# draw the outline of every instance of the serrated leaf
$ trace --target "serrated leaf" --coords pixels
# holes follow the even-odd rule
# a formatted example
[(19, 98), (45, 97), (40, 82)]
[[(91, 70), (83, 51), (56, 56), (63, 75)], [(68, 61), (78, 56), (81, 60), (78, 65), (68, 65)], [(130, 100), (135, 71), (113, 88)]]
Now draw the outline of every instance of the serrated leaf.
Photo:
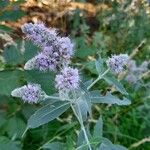
[(94, 128), (93, 138), (98, 138), (98, 139), (102, 138), (103, 134), (103, 122), (102, 117), (100, 117), (96, 124)]
[(128, 94), (122, 84), (116, 79), (112, 76), (107, 76), (109, 75), (103, 77), (108, 84), (115, 86), (116, 89), (123, 94), (128, 95)]
[(119, 98), (118, 98), (114, 96), (110, 93), (108, 93), (104, 96), (99, 93), (99, 91), (92, 91), (91, 93), (90, 91), (91, 97), (91, 102), (94, 103), (99, 103), (110, 104), (125, 105), (130, 105), (131, 103), (131, 101), (124, 97), (121, 101)]
[(35, 128), (45, 124), (53, 120), (58, 117), (68, 109), (70, 105), (69, 102), (63, 101), (58, 101), (58, 102), (51, 104), (47, 104), (49, 105), (44, 106), (38, 110), (30, 117), (28, 121), (27, 128)]

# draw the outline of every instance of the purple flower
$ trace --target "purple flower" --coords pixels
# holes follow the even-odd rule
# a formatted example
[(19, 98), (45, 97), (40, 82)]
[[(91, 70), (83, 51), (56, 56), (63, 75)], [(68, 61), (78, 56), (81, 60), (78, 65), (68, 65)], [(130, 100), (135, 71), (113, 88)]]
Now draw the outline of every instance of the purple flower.
[(57, 74), (55, 80), (56, 84), (56, 88), (61, 91), (62, 89), (62, 91), (69, 90), (77, 89), (79, 86), (79, 77), (78, 70), (76, 69), (74, 69), (70, 67), (65, 67), (58, 76)]
[(39, 54), (31, 59), (25, 64), (24, 69), (26, 70), (30, 70), (34, 69), (42, 71), (54, 70), (56, 68), (55, 59), (51, 58), (49, 58), (49, 57), (42, 53)]
[(107, 65), (113, 72), (117, 74), (123, 71), (124, 70), (124, 66), (127, 64), (128, 60), (128, 55), (126, 54), (122, 54), (118, 55), (114, 55), (110, 58), (107, 60)]
[(54, 29), (50, 29), (46, 27), (45, 26), (43, 23), (37, 23), (33, 24), (31, 23), (28, 23), (24, 24), (21, 28), (23, 33), (25, 33), (28, 39), (29, 39), (35, 44), (41, 47), (48, 46), (50, 46), (52, 43), (53, 42), (56, 40), (57, 36), (56, 30)]
[(128, 68), (129, 72), (131, 72), (135, 74), (136, 72), (136, 74), (140, 74), (146, 72), (148, 70), (148, 66), (149, 62), (148, 61), (144, 61), (140, 66), (136, 66), (136, 64), (135, 60), (129, 60), (128, 64)]
[(141, 75), (148, 70), (148, 66), (149, 62), (145, 61), (139, 66), (136, 66), (135, 60), (130, 60), (128, 63), (128, 69), (129, 71), (125, 79), (127, 81), (132, 84), (136, 83), (140, 78)]
[(74, 45), (72, 44), (70, 39), (67, 37), (61, 37), (60, 39), (60, 36), (57, 40), (57, 44), (59, 45), (59, 51), (60, 55), (61, 55), (65, 58), (67, 58), (73, 55), (74, 51), (73, 50)]
[(38, 84), (31, 84), (30, 82), (30, 84), (22, 86), (23, 87), (17, 88), (11, 92), (11, 94), (13, 97), (17, 97), (22, 98), (23, 101), (29, 103), (36, 103), (40, 100), (44, 98), (45, 94), (46, 95), (44, 91), (41, 90), (41, 86)]
[(126, 76), (125, 80), (130, 83), (132, 84), (136, 83), (137, 79), (138, 81), (138, 76), (137, 78), (134, 74), (130, 73)]
[(142, 74), (143, 73), (147, 71), (148, 69), (149, 62), (147, 61), (145, 61), (140, 65), (139, 70)]
[(51, 46), (47, 47), (49, 46), (44, 47), (42, 51), (45, 54), (51, 58), (54, 58), (56, 60), (57, 64), (57, 65), (61, 65), (65, 66), (69, 64), (70, 62), (70, 60), (72, 56), (74, 53), (73, 49), (74, 45), (72, 44), (70, 39), (67, 37), (57, 37), (57, 39), (53, 42)]
[(137, 69), (136, 63), (135, 60), (129, 60), (127, 64), (128, 68), (129, 71), (132, 72), (136, 71)]
[[(56, 69), (61, 68), (68, 65), (70, 62), (70, 60), (74, 52), (73, 49), (74, 46), (70, 39), (67, 37), (62, 37), (58, 36), (55, 29), (50, 29), (45, 27), (44, 24), (40, 23), (33, 24), (31, 23), (27, 23), (29, 24), (25, 24), (22, 26), (22, 30), (31, 41), (42, 48), (42, 51), (43, 55), (39, 56), (39, 55), (30, 60), (25, 66), (25, 68), (30, 69), (36, 68), (42, 71), (48, 70), (48, 69), (52, 70)], [(42, 59), (41, 57), (45, 57), (45, 56), (47, 57)], [(32, 66), (31, 64), (32, 62)], [(49, 61), (51, 62), (48, 62)]]

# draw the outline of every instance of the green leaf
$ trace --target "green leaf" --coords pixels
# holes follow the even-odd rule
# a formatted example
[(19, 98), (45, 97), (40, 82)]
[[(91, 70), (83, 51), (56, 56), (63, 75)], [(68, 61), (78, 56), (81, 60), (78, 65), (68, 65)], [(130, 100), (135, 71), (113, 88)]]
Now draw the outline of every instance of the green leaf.
[(112, 142), (105, 138), (104, 137), (100, 146), (97, 150), (126, 150), (128, 149), (120, 145), (113, 144)]
[(6, 121), (6, 117), (4, 113), (0, 113), (0, 127), (3, 126)]
[[(92, 116), (91, 109), (91, 101), (90, 96), (85, 86), (87, 85), (82, 84), (82, 87), (77, 90), (76, 91), (76, 95), (77, 93), (78, 100), (75, 102), (74, 107), (77, 112), (78, 113), (76, 114), (80, 114), (81, 112), (82, 119), (85, 121), (87, 119), (87, 115), (88, 115)], [(80, 109), (80, 113), (79, 113), (79, 109)]]
[(31, 82), (40, 84), (43, 90), (49, 95), (52, 93), (54, 93), (54, 77), (55, 79), (54, 73), (50, 72), (43, 72), (32, 70), (30, 71), (25, 71), (25, 77), (28, 82)]
[(87, 56), (92, 55), (96, 53), (97, 49), (96, 49), (89, 44), (86, 43), (85, 37), (78, 37), (75, 39), (76, 41), (75, 40), (76, 44), (76, 49), (75, 56), (81, 58), (86, 58)]
[(76, 150), (88, 150), (89, 147), (88, 146), (86, 142), (83, 143), (83, 144), (76, 148)]
[(22, 149), (20, 145), (21, 144), (14, 141), (12, 141), (7, 138), (3, 136), (0, 136), (0, 150), (21, 150)]
[(94, 128), (93, 138), (98, 138), (98, 139), (102, 138), (103, 134), (103, 122), (102, 117), (100, 117), (96, 124)]
[[(82, 119), (85, 121), (87, 118), (88, 113), (90, 113), (90, 110), (87, 101), (83, 99), (80, 99), (75, 103), (74, 107), (75, 107), (76, 110), (78, 114), (79, 113), (78, 111), (78, 109), (80, 109), (80, 112), (82, 116)], [(78, 107), (79, 107), (79, 108)], [(78, 108), (78, 109), (77, 108)]]
[(128, 95), (128, 94), (122, 84), (116, 79), (112, 76), (109, 76), (107, 75), (103, 77), (106, 81), (108, 84), (115, 86), (116, 89), (123, 94)]
[(56, 150), (64, 150), (65, 144), (60, 142), (55, 142), (51, 143), (47, 143), (42, 146), (43, 149)]
[(89, 80), (83, 83), (80, 84), (82, 85), (80, 85), (82, 89), (87, 90), (88, 86), (90, 86), (92, 84), (93, 80), (92, 78), (91, 80)]
[(94, 74), (98, 74), (95, 66), (95, 61), (91, 61), (87, 63), (85, 63), (85, 68), (89, 70), (90, 72)]
[(58, 117), (67, 110), (70, 106), (70, 104), (68, 102), (64, 101), (57, 101), (56, 103), (50, 104), (44, 106), (38, 110), (29, 118), (27, 128), (35, 128), (47, 123), (53, 120)]
[(82, 128), (79, 132), (78, 136), (77, 145), (78, 147), (82, 145), (84, 142), (85, 144), (85, 138)]
[(1, 95), (5, 95), (10, 96), (12, 90), (13, 90), (17, 87), (21, 86), (21, 83), (19, 82), (21, 77), (22, 77), (23, 73), (22, 71), (17, 70), (15, 71), (0, 71), (0, 88), (1, 86), (0, 93)]
[(39, 49), (39, 48), (34, 45), (30, 42), (25, 42), (25, 46), (24, 44), (25, 48), (24, 46), (25, 50), (23, 54), (22, 55), (21, 49), (20, 51), (22, 45), (21, 41), (19, 41), (15, 44), (17, 44), (17, 47), (13, 46), (14, 45), (10, 46), (7, 46), (4, 50), (3, 56), (7, 64), (13, 65), (22, 64), (27, 61), (33, 57), (38, 53)]
[(24, 57), (25, 63), (27, 61), (36, 55), (37, 55), (40, 50), (39, 51), (39, 47), (35, 46), (31, 41), (26, 41), (25, 44), (25, 48)]
[(65, 150), (77, 150), (74, 148), (74, 144), (73, 135), (72, 134), (74, 133), (71, 133), (67, 135), (66, 138), (66, 140), (65, 147), (66, 145)]
[(92, 91), (91, 93), (90, 91), (91, 97), (91, 102), (94, 103), (101, 103), (110, 104), (125, 105), (130, 105), (131, 103), (131, 101), (124, 97), (123, 100), (121, 100), (118, 98), (114, 96), (110, 93), (108, 93), (104, 96), (99, 93), (99, 91)]
[(7, 123), (6, 126), (6, 131), (10, 137), (22, 138), (21, 137), (21, 136), (23, 133), (26, 127), (26, 126), (23, 120), (21, 120), (21, 119), (14, 116), (15, 117), (10, 118)]
[(103, 62), (104, 64), (103, 59), (99, 58), (101, 59), (96, 60), (95, 63), (96, 69), (99, 75), (101, 75), (105, 70), (104, 66)]
[(0, 15), (0, 21), (17, 21), (17, 20), (25, 15), (25, 12), (24, 12), (20, 10), (12, 10), (14, 11), (10, 10), (9, 10), (2, 12)]
[(78, 122), (71, 122), (73, 123), (66, 124), (60, 127), (56, 132), (56, 134), (63, 133), (71, 129), (72, 128), (74, 128), (77, 124), (78, 126)]
[(15, 65), (23, 63), (23, 56), (19, 50), (18, 51), (17, 47), (13, 46), (7, 46), (4, 51), (3, 56), (7, 64), (14, 65)]

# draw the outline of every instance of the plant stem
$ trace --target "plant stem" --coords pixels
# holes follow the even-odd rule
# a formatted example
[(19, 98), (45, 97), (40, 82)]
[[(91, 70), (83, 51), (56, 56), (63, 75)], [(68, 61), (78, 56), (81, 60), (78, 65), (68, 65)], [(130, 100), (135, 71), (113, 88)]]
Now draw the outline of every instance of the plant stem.
[[(89, 148), (89, 150), (92, 150), (88, 137), (84, 126), (82, 116), (80, 110), (79, 106), (78, 108), (78, 103), (76, 103), (77, 107), (78, 114), (76, 111), (73, 105), (71, 105), (71, 107), (80, 124), (81, 126), (82, 131), (83, 131), (86, 142)], [(79, 116), (78, 117), (78, 115), (79, 115)]]
[(23, 133), (21, 137), (24, 138), (25, 135), (29, 128), (27, 127)]
[(89, 150), (92, 150), (88, 137), (85, 129), (84, 125), (80, 128), (82, 128), (85, 138), (86, 141), (89, 148)]
[[(46, 95), (45, 99), (49, 99), (47, 98), (51, 99), (56, 100), (61, 100), (61, 98), (59, 97)], [(64, 100), (70, 101), (69, 97), (67, 100), (67, 98)]]
[(101, 75), (99, 75), (97, 79), (92, 82), (92, 84), (87, 87), (87, 91), (88, 90), (92, 87), (94, 86), (92, 85), (95, 85), (99, 80), (103, 78), (103, 76), (104, 76), (108, 73), (110, 69), (108, 69)]
[(59, 97), (46, 95), (45, 98), (53, 99), (56, 100), (60, 100), (60, 98)]

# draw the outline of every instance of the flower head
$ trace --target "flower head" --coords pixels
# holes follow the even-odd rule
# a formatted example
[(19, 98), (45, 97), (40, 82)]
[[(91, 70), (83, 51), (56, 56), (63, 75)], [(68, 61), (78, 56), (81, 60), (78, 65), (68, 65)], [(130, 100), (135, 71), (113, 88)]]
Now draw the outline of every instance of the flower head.
[(148, 69), (149, 62), (148, 61), (144, 61), (139, 67), (139, 71), (142, 73), (146, 72)]
[(142, 80), (141, 79), (142, 74), (146, 72), (148, 69), (149, 62), (148, 61), (144, 61), (140, 66), (137, 66), (135, 60), (129, 60), (128, 63), (128, 71), (129, 71), (125, 79), (127, 81), (132, 84), (136, 83), (138, 80)]
[(110, 58), (107, 60), (107, 65), (113, 72), (118, 74), (119, 73), (123, 71), (124, 69), (124, 67), (127, 63), (128, 59), (128, 55), (126, 54), (121, 54), (119, 55), (114, 55)]
[(67, 37), (60, 37), (57, 39), (57, 43), (59, 46), (59, 53), (65, 57), (63, 58), (67, 58), (73, 55), (74, 52), (73, 49), (74, 46), (72, 42), (71, 44), (71, 40)]
[(70, 60), (73, 54), (74, 54), (73, 48), (74, 46), (72, 42), (71, 44), (71, 40), (67, 37), (61, 37), (57, 36), (57, 39), (53, 42), (51, 46), (47, 46), (42, 49), (42, 52), (48, 56), (49, 57), (55, 59), (58, 65), (68, 65), (70, 62)]
[(76, 69), (74, 69), (70, 67), (65, 67), (58, 76), (57, 74), (55, 79), (56, 83), (56, 88), (61, 91), (62, 90), (70, 90), (77, 89), (79, 86), (79, 77), (78, 70)]
[(25, 64), (24, 69), (26, 70), (30, 70), (34, 69), (42, 71), (54, 70), (56, 67), (55, 60), (54, 58), (50, 58), (44, 54), (42, 53), (39, 54), (31, 59)]
[(23, 101), (29, 103), (36, 103), (41, 99), (44, 97), (45, 93), (46, 92), (42, 91), (41, 86), (38, 84), (31, 84), (30, 82), (30, 84), (22, 86), (23, 87), (17, 88), (11, 92), (11, 94), (13, 97), (17, 97), (22, 98)]
[(138, 76), (137, 78), (134, 74), (130, 73), (126, 76), (125, 80), (130, 83), (132, 84), (136, 83), (137, 79), (138, 81)]
[(45, 26), (43, 23), (34, 23), (36, 24), (31, 23), (28, 23), (24, 24), (21, 28), (23, 33), (25, 33), (28, 39), (29, 39), (35, 44), (41, 47), (48, 46), (50, 46), (52, 42), (56, 40), (57, 36), (56, 30), (54, 29), (50, 29), (46, 27)]
[(58, 36), (58, 38), (52, 45), (48, 47), (44, 47), (42, 50), (43, 53), (51, 59), (56, 61), (54, 62), (56, 63), (54, 63), (57, 69), (58, 68), (59, 68), (63, 66), (67, 66), (70, 62), (70, 60), (73, 54), (73, 45), (68, 37), (60, 38)]
[(34, 57), (33, 59), (29, 60), (25, 66), (25, 68), (29, 69), (33, 69), (35, 68), (40, 70), (43, 71), (50, 69), (50, 70), (54, 70), (57, 68), (63, 67), (68, 65), (70, 62), (70, 60), (74, 52), (73, 49), (74, 46), (70, 39), (67, 37), (62, 37), (58, 36), (55, 29), (52, 29), (46, 28), (44, 24), (42, 23), (37, 23), (33, 24), (31, 23), (27, 23), (22, 26), (22, 30), (31, 41), (35, 44), (41, 47), (42, 51), (42, 54), (40, 54)]
[(127, 64), (128, 68), (129, 71), (132, 72), (136, 71), (137, 69), (136, 63), (135, 60), (129, 60)]

